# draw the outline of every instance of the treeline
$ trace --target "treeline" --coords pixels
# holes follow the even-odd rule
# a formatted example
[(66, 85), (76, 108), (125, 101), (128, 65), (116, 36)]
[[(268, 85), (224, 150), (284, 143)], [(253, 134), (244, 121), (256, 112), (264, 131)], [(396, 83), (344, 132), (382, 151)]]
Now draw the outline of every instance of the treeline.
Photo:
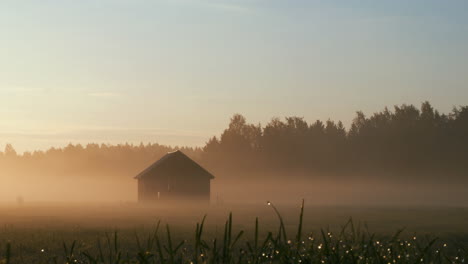
[(437, 175), (449, 176), (462, 175), (468, 173), (468, 106), (454, 108), (449, 114), (442, 114), (433, 108), (429, 102), (424, 102), (419, 109), (412, 105), (395, 106), (392, 112), (387, 108), (368, 117), (358, 111), (349, 129), (345, 129), (342, 123), (329, 120), (325, 122), (319, 121), (309, 124), (301, 117), (288, 117), (283, 120), (275, 118), (263, 127), (260, 125), (248, 124), (242, 115), (234, 115), (229, 126), (219, 138), (213, 137), (206, 145), (203, 152), (205, 159), (213, 164), (222, 164), (221, 167), (233, 170), (237, 167), (254, 168), (270, 171), (302, 171), (308, 173), (326, 173), (342, 175), (344, 173), (385, 175), (389, 177), (405, 177), (409, 174), (422, 176)]
[(180, 149), (192, 157), (200, 156), (201, 149), (197, 148), (176, 147), (172, 147), (156, 144), (143, 144), (135, 145), (126, 143), (117, 145), (101, 144), (91, 143), (84, 146), (77, 144), (69, 144), (63, 148), (51, 148), (45, 151), (26, 152), (21, 155), (17, 154), (12, 145), (7, 144), (3, 153), (0, 151), (0, 170), (11, 175), (37, 175), (40, 177), (54, 176), (65, 177), (77, 176), (88, 177), (104, 177), (108, 176), (112, 177), (116, 176), (128, 177), (136, 175), (138, 172), (156, 160), (160, 158), (168, 152)]
[[(410, 105), (402, 105), (367, 116), (358, 111), (349, 129), (340, 122), (318, 120), (310, 124), (300, 117), (275, 118), (265, 125), (248, 123), (242, 115), (237, 114), (232, 117), (228, 128), (218, 137), (211, 138), (203, 148), (182, 148), (183, 151), (217, 175), (225, 175), (231, 177), (254, 177), (251, 175), (273, 175), (273, 173), (288, 177), (295, 173), (310, 177), (317, 175), (376, 175), (388, 177), (424, 177), (435, 176), (441, 178), (464, 177), (468, 171), (468, 106), (457, 107), (447, 114), (440, 113), (431, 106), (429, 102), (424, 102), (420, 108)], [(123, 145), (89, 144), (85, 146), (71, 144), (61, 149), (52, 148), (45, 152), (39, 151), (17, 155), (12, 146), (7, 144), (4, 152), (0, 154), (0, 163), (3, 169), (14, 164), (16, 168), (47, 171), (61, 174), (80, 173), (93, 174), (102, 172), (123, 174), (136, 172), (174, 148), (157, 144)]]

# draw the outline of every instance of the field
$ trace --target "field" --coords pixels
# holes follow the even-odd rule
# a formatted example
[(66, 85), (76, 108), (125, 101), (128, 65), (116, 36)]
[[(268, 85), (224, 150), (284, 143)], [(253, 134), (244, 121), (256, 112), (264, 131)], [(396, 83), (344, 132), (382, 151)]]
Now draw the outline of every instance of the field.
[(301, 217), (301, 204), (245, 204), (205, 205), (154, 207), (143, 206), (132, 203), (78, 204), (2, 204), (0, 210), (0, 240), (2, 251), (0, 259), (5, 263), (206, 263), (358, 263), (464, 263), (467, 257), (468, 233), (468, 208), (458, 207), (421, 207), (382, 206), (378, 207), (326, 206), (305, 206)]

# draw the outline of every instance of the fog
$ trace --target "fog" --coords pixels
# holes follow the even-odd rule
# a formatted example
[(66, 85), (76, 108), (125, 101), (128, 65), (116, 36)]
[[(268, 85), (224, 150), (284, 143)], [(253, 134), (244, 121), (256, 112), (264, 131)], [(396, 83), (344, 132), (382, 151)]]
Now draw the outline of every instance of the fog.
[(133, 178), (135, 173), (121, 173), (70, 175), (56, 176), (38, 173), (17, 174), (10, 172), (7, 180), (0, 183), (0, 225), (4, 226), (6, 235), (16, 237), (29, 236), (27, 230), (67, 233), (71, 237), (79, 233), (81, 237), (90, 232), (110, 231), (114, 229), (123, 230), (126, 236), (133, 237), (134, 230), (145, 232), (152, 229), (159, 220), (164, 224), (169, 224), (182, 237), (187, 235), (203, 217), (207, 215), (207, 225), (206, 230), (209, 237), (219, 235), (230, 212), (234, 215), (234, 228), (252, 231), (257, 216), (261, 220), (262, 232), (278, 230), (278, 218), (267, 201), (272, 202), (282, 214), (287, 228), (290, 232), (294, 232), (297, 224), (301, 200), (305, 199), (306, 209), (304, 229), (308, 232), (327, 227), (337, 231), (350, 218), (359, 223), (369, 225), (372, 231), (387, 234), (405, 226), (410, 232), (427, 233), (444, 236), (453, 233), (468, 233), (466, 222), (468, 215), (468, 195), (462, 183), (419, 182), (409, 181), (382, 181), (372, 177), (356, 176), (338, 180), (336, 175), (314, 175), (315, 180), (291, 173), (284, 175), (271, 172), (269, 180), (257, 180), (266, 177), (245, 174), (237, 180), (233, 176), (218, 174), (211, 182), (211, 198), (209, 203), (194, 203), (189, 200), (174, 202), (165, 201), (137, 202), (137, 181)]
[[(302, 198), (312, 205), (411, 205), (468, 206), (468, 194), (462, 182), (436, 182), (432, 181), (416, 183), (412, 181), (386, 181), (367, 178), (333, 179), (327, 179), (327, 177), (316, 177), (316, 180), (297, 177), (289, 175), (290, 180), (286, 177), (274, 174), (269, 180), (256, 180), (252, 175), (252, 179), (226, 179), (221, 175), (211, 181), (211, 204), (215, 205), (226, 204), (262, 204), (269, 200), (281, 204), (297, 204)], [(69, 177), (44, 175), (39, 173), (21, 175), (10, 173), (8, 179), (3, 181), (0, 185), (0, 201), (14, 203), (21, 201), (25, 203), (34, 202), (114, 202), (137, 203), (137, 182), (131, 174), (125, 175), (73, 175)]]
[[(242, 199), (232, 200), (217, 204), (213, 201), (209, 204), (189, 203), (175, 203), (145, 204), (133, 202), (110, 201), (112, 197), (118, 197), (117, 192), (107, 192), (107, 201), (96, 201), (92, 198), (104, 200), (98, 193), (89, 196), (83, 195), (83, 201), (61, 200), (41, 201), (27, 200), (23, 203), (5, 202), (0, 203), (0, 224), (4, 227), (3, 232), (27, 232), (27, 230), (46, 230), (50, 232), (76, 232), (81, 236), (89, 230), (96, 232), (112, 231), (116, 229), (130, 233), (131, 238), (134, 231), (150, 232), (160, 220), (163, 225), (169, 224), (178, 236), (189, 236), (197, 224), (207, 215), (207, 225), (206, 229), (208, 236), (220, 234), (229, 213), (233, 212), (234, 228), (251, 232), (257, 216), (261, 224), (261, 232), (276, 231), (279, 223), (278, 218), (273, 209), (264, 201), (267, 194), (242, 192), (240, 187), (234, 187), (238, 190), (231, 189), (233, 197), (243, 197)], [(393, 202), (370, 202), (365, 198), (356, 198), (352, 194), (354, 201), (346, 201), (345, 195), (334, 197), (334, 193), (326, 194), (327, 190), (322, 190), (317, 194), (326, 196), (313, 200), (315, 196), (309, 196), (305, 201), (304, 231), (309, 232), (318, 232), (322, 227), (338, 231), (351, 217), (357, 225), (367, 225), (372, 232), (391, 234), (401, 228), (407, 228), (409, 234), (416, 231), (420, 234), (430, 233), (436, 235), (446, 235), (453, 233), (468, 234), (466, 223), (468, 212), (467, 207), (449, 206), (437, 206), (424, 200), (422, 195), (412, 204), (401, 202), (397, 204)], [(293, 199), (302, 195), (292, 193), (290, 197), (285, 193), (272, 199), (283, 217), (287, 229), (292, 233), (296, 231), (300, 209), (300, 200)], [(249, 196), (259, 198), (252, 201)], [(373, 195), (368, 194), (371, 201)]]

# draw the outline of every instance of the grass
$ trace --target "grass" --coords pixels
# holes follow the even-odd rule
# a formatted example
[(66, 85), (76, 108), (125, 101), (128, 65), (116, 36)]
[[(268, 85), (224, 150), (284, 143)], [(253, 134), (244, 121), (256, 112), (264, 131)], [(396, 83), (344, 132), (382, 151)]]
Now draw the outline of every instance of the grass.
[(104, 237), (97, 238), (94, 244), (86, 243), (78, 239), (67, 241), (61, 241), (56, 237), (51, 240), (44, 241), (39, 254), (34, 253), (29, 249), (8, 242), (3, 245), (4, 250), (0, 257), (0, 263), (88, 263), (92, 264), (105, 263), (113, 264), (124, 263), (159, 263), (163, 264), (184, 263), (202, 264), (206, 263), (357, 263), (465, 263), (468, 259), (467, 244), (453, 242), (447, 243), (435, 237), (427, 236), (421, 237), (413, 235), (407, 236), (401, 228), (392, 235), (378, 236), (370, 232), (365, 225), (356, 224), (350, 218), (337, 233), (327, 229), (323, 229), (316, 233), (304, 233), (304, 201), (301, 207), (296, 231), (290, 234), (286, 228), (281, 214), (274, 204), (268, 202), (276, 214), (279, 222), (277, 232), (263, 231), (257, 217), (252, 232), (247, 233), (242, 230), (234, 230), (232, 212), (228, 216), (220, 235), (205, 235), (206, 215), (195, 225), (193, 236), (178, 240), (168, 224), (164, 226), (159, 221), (152, 231), (143, 234), (135, 232), (132, 238), (122, 235), (117, 231), (106, 233)]

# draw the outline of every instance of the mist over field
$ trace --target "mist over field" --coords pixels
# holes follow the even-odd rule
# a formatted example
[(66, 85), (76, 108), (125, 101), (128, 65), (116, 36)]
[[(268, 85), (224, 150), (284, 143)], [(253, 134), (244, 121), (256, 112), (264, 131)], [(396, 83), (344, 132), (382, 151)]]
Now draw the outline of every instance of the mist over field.
[[(291, 182), (283, 179), (243, 180), (233, 181), (218, 179), (212, 183), (211, 203), (240, 204), (262, 204), (269, 200), (274, 200), (278, 203), (295, 204), (302, 199), (306, 199), (308, 204), (321, 205), (408, 205), (467, 206), (468, 199), (466, 189), (458, 182), (433, 182), (417, 183), (410, 181), (378, 181), (365, 178), (354, 178), (343, 180), (330, 180), (325, 178), (316, 180), (300, 179)], [(19, 198), (25, 203), (52, 202), (66, 203), (71, 202), (131, 202), (136, 203), (137, 193), (137, 183), (132, 177), (128, 179), (108, 177), (102, 178), (96, 178), (85, 176), (76, 176), (72, 178), (50, 177), (42, 174), (39, 180), (17, 175), (15, 180), (10, 180), (8, 186), (3, 185), (1, 189), (1, 203), (11, 203), (16, 204)], [(293, 174), (287, 174), (290, 178)]]

